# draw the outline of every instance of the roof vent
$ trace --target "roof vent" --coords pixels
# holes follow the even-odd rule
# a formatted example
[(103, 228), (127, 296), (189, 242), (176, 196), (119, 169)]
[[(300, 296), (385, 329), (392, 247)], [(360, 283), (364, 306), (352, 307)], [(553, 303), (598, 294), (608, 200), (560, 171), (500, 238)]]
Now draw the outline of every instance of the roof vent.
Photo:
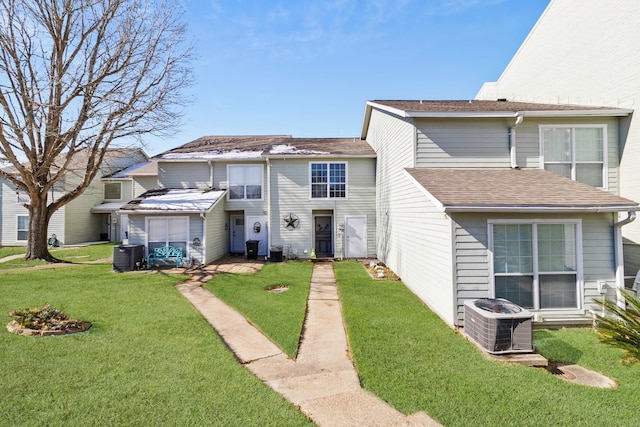
[(497, 101), (500, 102), (507, 102), (507, 98), (498, 98)]

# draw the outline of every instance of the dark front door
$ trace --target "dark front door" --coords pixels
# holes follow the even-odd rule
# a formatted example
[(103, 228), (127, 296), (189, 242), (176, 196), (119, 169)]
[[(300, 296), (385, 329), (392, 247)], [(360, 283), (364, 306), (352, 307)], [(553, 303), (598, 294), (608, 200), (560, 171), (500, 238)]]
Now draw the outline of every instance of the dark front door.
[(333, 232), (332, 221), (332, 216), (316, 216), (314, 222), (315, 241), (316, 257), (333, 257), (333, 245), (332, 236)]

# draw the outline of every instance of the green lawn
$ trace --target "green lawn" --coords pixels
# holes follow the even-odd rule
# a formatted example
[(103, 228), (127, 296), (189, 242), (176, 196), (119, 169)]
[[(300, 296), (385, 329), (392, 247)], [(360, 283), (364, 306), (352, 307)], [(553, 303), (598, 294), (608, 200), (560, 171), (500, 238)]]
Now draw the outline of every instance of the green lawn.
[[(75, 247), (71, 247), (49, 248), (50, 252), (53, 256), (65, 261), (73, 263), (79, 263), (90, 262), (111, 257), (113, 253), (114, 243), (105, 243), (103, 244)], [(46, 265), (47, 262), (38, 260), (30, 261), (24, 261), (21, 257), (0, 263), (0, 270), (23, 268), (27, 268), (37, 266)], [(11, 255), (25, 253), (25, 247), (4, 247), (0, 249), (0, 258)]]
[(621, 352), (599, 343), (594, 333), (587, 329), (542, 330), (535, 333), (536, 348), (550, 360), (576, 363), (605, 374), (620, 382), (616, 389), (598, 389), (567, 383), (541, 369), (497, 363), (487, 359), (471, 344), (447, 326), (398, 281), (372, 281), (359, 264), (351, 262), (335, 263), (335, 269), (352, 352), (363, 386), (406, 414), (424, 411), (446, 426), (492, 425), (509, 426), (601, 426), (605, 425), (640, 426), (640, 413), (637, 408), (637, 397), (640, 392), (640, 365), (629, 366), (621, 364)]
[(174, 285), (185, 278), (154, 273), (113, 273), (109, 264), (76, 266), (53, 270), (38, 270), (0, 274), (0, 318), (9, 323), (8, 311), (51, 303), (72, 317), (93, 322), (94, 326), (86, 333), (61, 337), (26, 337), (0, 331), (0, 426), (61, 425), (137, 425), (198, 426), (203, 425), (292, 426), (312, 425), (300, 412), (239, 365), (215, 332), (195, 309), (175, 290)]
[[(228, 274), (216, 276), (206, 284), (207, 288), (230, 305), (240, 311), (256, 326), (268, 336), (292, 358), (296, 356), (304, 320), (313, 264), (309, 262), (296, 262), (290, 261), (285, 263), (277, 263), (267, 264), (256, 275), (236, 274)], [(267, 288), (288, 285), (288, 290), (277, 293), (267, 292)]]

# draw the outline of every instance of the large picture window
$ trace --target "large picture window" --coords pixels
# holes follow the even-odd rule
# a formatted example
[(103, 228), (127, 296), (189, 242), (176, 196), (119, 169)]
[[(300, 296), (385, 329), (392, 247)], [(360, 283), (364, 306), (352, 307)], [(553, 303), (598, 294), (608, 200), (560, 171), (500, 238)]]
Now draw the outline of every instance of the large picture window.
[(596, 126), (591, 125), (575, 126), (540, 126), (541, 150), (541, 155), (545, 169), (571, 179), (597, 187), (607, 188), (606, 169), (606, 156), (606, 125)]
[(529, 309), (579, 309), (580, 256), (578, 249), (580, 245), (580, 222), (537, 222), (529, 223), (493, 222), (489, 224), (492, 259), (494, 294), (496, 298), (504, 298)]
[(229, 199), (236, 200), (258, 200), (262, 199), (263, 178), (263, 165), (229, 165), (227, 171), (228, 171), (229, 191)]
[(29, 215), (18, 215), (17, 218), (17, 235), (16, 239), (19, 241), (28, 241)]
[(346, 163), (310, 163), (310, 176), (311, 198), (347, 198), (347, 167)]
[(188, 233), (189, 219), (186, 217), (164, 217), (162, 218), (147, 218), (147, 229), (148, 249), (149, 253), (158, 247), (169, 246), (182, 248), (183, 254), (186, 257), (187, 243), (189, 239)]

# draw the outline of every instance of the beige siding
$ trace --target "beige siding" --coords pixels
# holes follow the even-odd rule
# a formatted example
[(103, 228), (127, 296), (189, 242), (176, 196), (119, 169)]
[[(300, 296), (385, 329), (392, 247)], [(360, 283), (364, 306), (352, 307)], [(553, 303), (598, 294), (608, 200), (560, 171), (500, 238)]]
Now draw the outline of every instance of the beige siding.
[[(90, 212), (91, 208), (102, 203), (104, 199), (104, 193), (102, 181), (98, 179), (94, 179), (90, 186), (86, 189), (82, 195), (67, 204), (64, 208), (64, 214), (65, 228), (66, 232), (60, 240), (65, 244), (74, 244), (84, 242), (99, 240), (104, 226), (103, 222), (108, 220), (107, 215), (99, 214), (94, 214)], [(70, 189), (74, 181), (68, 183), (67, 189)]]
[(144, 176), (133, 177), (133, 191), (132, 198), (134, 198), (149, 190), (159, 188), (157, 176), (150, 177)]
[(223, 256), (229, 252), (229, 235), (228, 226), (226, 231), (225, 229), (225, 224), (228, 224), (223, 199), (218, 203), (217, 203), (211, 212), (207, 214), (205, 223), (206, 233), (204, 243), (206, 246), (206, 252), (205, 263), (209, 263)]
[[(310, 198), (310, 179), (309, 164), (314, 160), (302, 159), (271, 160), (271, 245), (283, 246), (285, 254), (295, 251), (299, 257), (308, 257), (313, 246), (313, 212), (331, 213), (333, 217), (334, 255), (341, 258), (344, 254), (343, 249), (344, 237), (339, 230), (340, 224), (344, 225), (346, 215), (365, 215), (367, 219), (367, 250), (370, 257), (375, 256), (375, 159), (337, 159), (332, 161), (347, 162), (347, 185), (348, 199), (327, 199), (319, 200)], [(299, 226), (295, 229), (284, 229), (282, 218), (291, 213), (299, 217)], [(332, 159), (317, 159), (323, 163)]]
[(158, 182), (160, 187), (167, 188), (176, 188), (180, 189), (187, 188), (207, 188), (211, 186), (210, 179), (210, 165), (206, 162), (164, 162), (160, 161), (158, 164)]
[[(488, 297), (490, 293), (489, 260), (487, 231), (488, 233), (488, 219), (521, 219), (525, 221), (533, 219), (582, 219), (582, 238), (584, 292), (582, 315), (589, 309), (594, 309), (593, 298), (600, 296), (597, 289), (597, 281), (606, 281), (609, 291), (607, 297), (614, 298), (615, 278), (613, 227), (613, 216), (609, 214), (569, 215), (518, 215), (496, 214), (455, 214), (453, 218), (455, 222), (455, 240), (454, 251), (456, 263), (457, 311), (457, 325), (463, 325), (464, 299)], [(572, 320), (577, 314), (568, 314), (563, 316)], [(554, 318), (562, 318), (562, 315), (553, 315)]]

